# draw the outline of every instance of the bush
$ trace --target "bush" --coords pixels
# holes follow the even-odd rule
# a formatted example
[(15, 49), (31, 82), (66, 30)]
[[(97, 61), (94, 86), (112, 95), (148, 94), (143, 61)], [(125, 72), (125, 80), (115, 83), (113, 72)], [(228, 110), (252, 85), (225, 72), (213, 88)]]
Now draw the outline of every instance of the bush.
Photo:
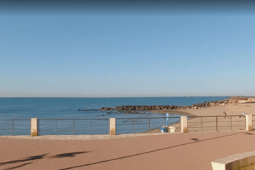
[(185, 127), (183, 130), (183, 133), (188, 133), (188, 128)]

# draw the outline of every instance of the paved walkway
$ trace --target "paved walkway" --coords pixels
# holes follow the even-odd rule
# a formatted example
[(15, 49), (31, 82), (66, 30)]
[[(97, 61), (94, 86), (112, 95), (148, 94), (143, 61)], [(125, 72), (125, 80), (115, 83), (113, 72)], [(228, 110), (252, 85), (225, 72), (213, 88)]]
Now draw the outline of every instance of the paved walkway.
[(0, 169), (6, 170), (9, 169), (40, 169), (44, 170), (59, 169), (65, 169), (106, 170), (143, 170), (141, 169), (152, 170), (158, 169), (182, 170), (188, 169), (191, 170), (211, 170), (211, 161), (227, 156), (239, 153), (251, 151), (255, 151), (255, 132), (232, 132), (218, 133), (214, 132), (212, 133), (166, 134), (116, 139), (94, 140), (57, 140), (19, 139), (0, 137)]

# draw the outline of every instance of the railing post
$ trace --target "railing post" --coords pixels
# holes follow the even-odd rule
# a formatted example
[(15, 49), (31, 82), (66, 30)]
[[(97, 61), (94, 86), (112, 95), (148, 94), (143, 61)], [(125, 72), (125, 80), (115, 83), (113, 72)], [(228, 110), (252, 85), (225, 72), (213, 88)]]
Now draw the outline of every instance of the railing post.
[(110, 130), (109, 134), (112, 135), (116, 135), (116, 118), (110, 118)]
[(31, 136), (38, 136), (38, 119), (36, 118), (31, 118)]
[(12, 134), (14, 137), (14, 118), (12, 121)]
[(134, 133), (134, 120), (132, 120), (132, 133)]
[(181, 132), (184, 133), (188, 133), (187, 119), (187, 116), (181, 116)]
[(201, 130), (203, 133), (203, 117), (201, 117)]
[(231, 117), (231, 132), (232, 130), (232, 115)]
[(75, 135), (75, 120), (73, 118), (73, 135)]
[(218, 131), (218, 117), (216, 115), (216, 131)]
[(245, 120), (246, 124), (245, 122), (246, 127), (245, 130), (248, 131), (253, 131), (253, 126), (252, 122), (253, 124), (252, 119), (252, 115), (245, 115)]
[(148, 127), (150, 131), (150, 118), (148, 118)]
[(90, 125), (90, 133), (92, 136), (93, 131), (92, 133), (92, 120), (91, 118)]
[(56, 121), (55, 130), (55, 135), (57, 135), (57, 119), (54, 121)]

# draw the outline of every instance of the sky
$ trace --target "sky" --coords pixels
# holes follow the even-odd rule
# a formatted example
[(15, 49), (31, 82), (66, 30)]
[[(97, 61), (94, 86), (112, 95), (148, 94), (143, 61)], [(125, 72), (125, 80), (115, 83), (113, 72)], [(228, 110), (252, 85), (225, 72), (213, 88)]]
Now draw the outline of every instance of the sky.
[(1, 1), (0, 6), (0, 97), (148, 97), (171, 96), (230, 96), (241, 95), (255, 96), (255, 78), (254, 74), (255, 68), (255, 4), (251, 1), (224, 1), (225, 3), (195, 1), (191, 3), (183, 0), (182, 3), (161, 1), (151, 1), (147, 3), (140, 1), (98, 1), (98, 4), (87, 1), (74, 1), (77, 2), (63, 1), (60, 5), (55, 1), (27, 2), (23, 4), (19, 1)]

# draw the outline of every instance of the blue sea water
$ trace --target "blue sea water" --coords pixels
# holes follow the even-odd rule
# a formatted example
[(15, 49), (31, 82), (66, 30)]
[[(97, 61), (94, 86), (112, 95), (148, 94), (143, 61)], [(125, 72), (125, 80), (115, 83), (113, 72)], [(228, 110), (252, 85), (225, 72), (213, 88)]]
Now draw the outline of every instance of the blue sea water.
[[(198, 103), (227, 99), (229, 97), (142, 97), (136, 98), (0, 98), (0, 119), (15, 118), (34, 118), (32, 117), (41, 118), (96, 118), (101, 114), (106, 112), (93, 111), (89, 112), (82, 112), (76, 110), (80, 109), (98, 109), (102, 107), (112, 107), (124, 105), (178, 105), (180, 106), (187, 105), (187, 106)], [(121, 114), (115, 115), (117, 116)]]
[[(76, 120), (75, 124), (70, 120), (60, 120), (57, 122), (54, 120), (39, 120), (39, 124), (40, 134), (78, 134), (107, 134), (109, 131), (108, 122), (108, 118), (117, 118), (118, 134), (125, 133), (135, 133), (155, 128), (158, 128), (158, 124), (163, 125), (165, 120), (163, 115), (148, 112), (144, 112), (144, 114), (130, 114), (118, 113), (114, 111), (78, 111), (78, 109), (98, 109), (102, 107), (112, 107), (124, 105), (177, 105), (181, 106), (185, 105), (188, 106), (193, 104), (227, 99), (229, 97), (142, 97), (136, 98), (0, 98), (0, 135), (12, 135), (10, 134), (18, 135), (22, 134), (29, 135), (30, 124), (30, 120), (21, 120), (13, 122), (4, 120), (5, 119), (32, 119), (30, 118), (46, 119), (104, 119), (100, 121), (80, 120)], [(152, 118), (155, 117), (162, 117), (162, 119), (152, 119), (150, 124), (146, 118)], [(141, 118), (135, 120), (124, 118)], [(173, 117), (177, 117), (181, 115), (170, 115)], [(172, 119), (173, 122), (177, 120), (178, 119)]]

